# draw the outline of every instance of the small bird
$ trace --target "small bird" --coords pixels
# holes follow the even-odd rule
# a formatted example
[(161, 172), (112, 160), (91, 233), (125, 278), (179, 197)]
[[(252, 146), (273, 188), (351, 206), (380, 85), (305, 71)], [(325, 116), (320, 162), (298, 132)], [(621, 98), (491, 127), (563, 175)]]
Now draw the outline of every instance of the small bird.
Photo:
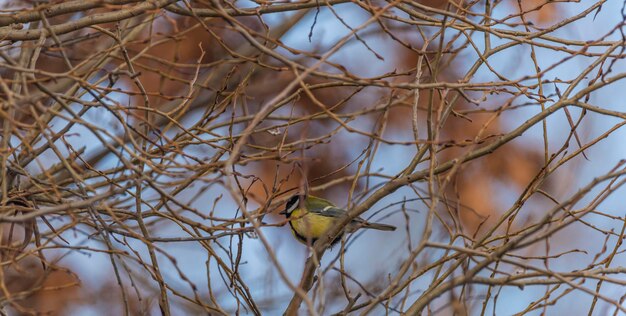
[[(327, 200), (317, 197), (309, 195), (305, 196), (297, 194), (290, 198), (287, 203), (285, 210), (279, 213), (286, 216), (289, 221), (292, 233), (302, 243), (307, 244), (308, 239), (312, 243), (320, 238), (342, 217), (346, 214), (346, 210), (337, 207)], [(352, 233), (360, 228), (365, 228), (386, 231), (394, 231), (397, 227), (389, 225), (377, 223), (370, 223), (360, 217), (356, 217), (344, 228), (344, 232)], [(334, 244), (339, 241), (342, 237), (338, 237), (331, 243)]]

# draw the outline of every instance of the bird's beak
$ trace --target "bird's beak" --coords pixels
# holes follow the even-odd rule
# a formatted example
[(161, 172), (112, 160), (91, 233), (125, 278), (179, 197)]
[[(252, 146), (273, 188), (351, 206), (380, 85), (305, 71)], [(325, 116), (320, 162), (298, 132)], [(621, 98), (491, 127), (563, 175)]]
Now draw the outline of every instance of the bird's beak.
[(282, 215), (287, 215), (287, 211), (285, 210), (282, 211), (278, 213)]

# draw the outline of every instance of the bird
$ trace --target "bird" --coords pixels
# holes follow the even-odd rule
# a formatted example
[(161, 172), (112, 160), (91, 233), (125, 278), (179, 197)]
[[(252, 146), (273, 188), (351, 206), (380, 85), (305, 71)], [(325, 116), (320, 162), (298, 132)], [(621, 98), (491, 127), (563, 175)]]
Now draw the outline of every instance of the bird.
[[(288, 199), (285, 210), (279, 213), (285, 215), (288, 220), (292, 232), (296, 239), (304, 244), (313, 243), (324, 235), (336, 222), (346, 215), (346, 210), (337, 207), (330, 201), (310, 195), (297, 194)], [(396, 230), (396, 226), (378, 223), (371, 223), (359, 217), (352, 220), (343, 230), (344, 233), (351, 233), (361, 228), (373, 229), (384, 231), (392, 231)], [(332, 241), (331, 245), (336, 243), (342, 238), (339, 236)]]

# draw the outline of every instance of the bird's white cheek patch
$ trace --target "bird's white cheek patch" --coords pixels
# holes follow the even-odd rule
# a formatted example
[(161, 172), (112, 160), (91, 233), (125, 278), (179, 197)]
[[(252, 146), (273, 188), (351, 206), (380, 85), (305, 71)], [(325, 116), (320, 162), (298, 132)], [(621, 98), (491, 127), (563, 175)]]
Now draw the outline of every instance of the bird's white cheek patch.
[(291, 213), (292, 212), (297, 208), (299, 203), (294, 203), (292, 206), (291, 205), (287, 211), (287, 213)]

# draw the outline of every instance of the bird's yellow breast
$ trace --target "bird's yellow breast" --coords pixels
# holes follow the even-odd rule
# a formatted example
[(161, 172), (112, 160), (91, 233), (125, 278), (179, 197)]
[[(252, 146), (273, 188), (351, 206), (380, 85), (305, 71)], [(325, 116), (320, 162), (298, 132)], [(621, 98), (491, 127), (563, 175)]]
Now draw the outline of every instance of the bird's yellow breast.
[(302, 209), (297, 209), (292, 212), (290, 223), (295, 236), (304, 242), (306, 242), (309, 238), (313, 242), (323, 236), (333, 224), (335, 219), (331, 217), (323, 216), (314, 213), (310, 213)]

